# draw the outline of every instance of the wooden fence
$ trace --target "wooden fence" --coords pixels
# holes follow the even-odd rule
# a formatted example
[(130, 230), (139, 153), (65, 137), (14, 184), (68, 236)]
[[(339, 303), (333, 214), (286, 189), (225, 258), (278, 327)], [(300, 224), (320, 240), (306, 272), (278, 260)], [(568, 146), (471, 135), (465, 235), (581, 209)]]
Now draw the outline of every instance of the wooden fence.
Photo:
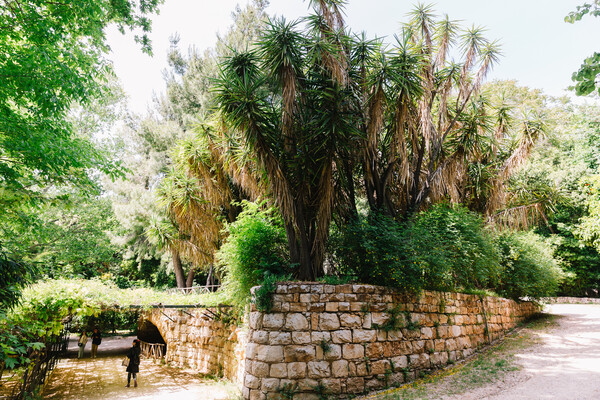
[(161, 360), (165, 355), (166, 344), (156, 343), (148, 343), (140, 340), (141, 346), (141, 354), (146, 358), (151, 358)]
[(204, 294), (212, 292), (216, 292), (220, 287), (220, 285), (208, 285), (204, 286), (197, 286), (181, 288), (173, 288), (167, 289), (168, 294), (169, 293), (193, 294)]

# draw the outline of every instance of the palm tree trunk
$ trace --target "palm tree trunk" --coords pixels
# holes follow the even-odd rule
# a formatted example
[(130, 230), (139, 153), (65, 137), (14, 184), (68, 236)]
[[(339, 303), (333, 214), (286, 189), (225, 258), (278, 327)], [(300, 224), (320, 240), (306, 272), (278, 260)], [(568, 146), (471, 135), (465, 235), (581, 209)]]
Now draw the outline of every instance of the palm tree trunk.
[(184, 288), (185, 286), (184, 274), (178, 249), (172, 248), (171, 248), (173, 267), (175, 274), (178, 289), (179, 288)]

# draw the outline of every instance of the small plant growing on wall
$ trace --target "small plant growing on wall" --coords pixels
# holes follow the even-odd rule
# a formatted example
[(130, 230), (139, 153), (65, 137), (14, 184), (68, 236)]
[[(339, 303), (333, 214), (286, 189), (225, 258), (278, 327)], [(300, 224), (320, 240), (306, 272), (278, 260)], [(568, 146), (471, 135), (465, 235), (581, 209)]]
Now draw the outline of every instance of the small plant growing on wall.
[(374, 328), (387, 332), (397, 330), (401, 328), (402, 320), (398, 317), (401, 313), (400, 306), (398, 305), (392, 309), (388, 310), (388, 314), (389, 316), (388, 320), (384, 323), (380, 325), (376, 324), (373, 324)]
[(325, 385), (321, 382), (319, 382), (318, 385), (314, 386), (313, 389), (319, 400), (327, 400), (330, 398), (327, 394), (327, 389)]
[(319, 345), (321, 348), (324, 354), (326, 354), (331, 351), (331, 344), (327, 340), (323, 338), (319, 343)]
[(299, 392), (298, 388), (298, 384), (286, 383), (276, 391), (280, 394), (281, 398), (288, 400), (292, 400), (295, 394)]

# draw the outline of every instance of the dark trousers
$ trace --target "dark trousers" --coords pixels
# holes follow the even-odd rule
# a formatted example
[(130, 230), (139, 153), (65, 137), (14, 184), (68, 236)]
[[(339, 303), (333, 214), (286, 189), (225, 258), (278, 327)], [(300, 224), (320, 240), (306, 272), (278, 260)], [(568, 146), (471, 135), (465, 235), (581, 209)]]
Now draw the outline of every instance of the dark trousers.
[(127, 384), (128, 383), (129, 385), (132, 377), (133, 377), (134, 381), (136, 380), (136, 373), (134, 372), (128, 372)]

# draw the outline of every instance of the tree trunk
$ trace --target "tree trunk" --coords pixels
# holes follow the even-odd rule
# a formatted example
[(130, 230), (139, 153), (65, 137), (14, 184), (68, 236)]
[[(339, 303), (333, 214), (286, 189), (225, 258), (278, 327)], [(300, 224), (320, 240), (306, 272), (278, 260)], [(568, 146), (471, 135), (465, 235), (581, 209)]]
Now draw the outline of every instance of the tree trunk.
[(206, 282), (206, 286), (212, 286), (213, 270), (213, 265), (211, 262), (208, 276)]
[(173, 267), (175, 274), (178, 289), (179, 288), (184, 288), (185, 286), (184, 273), (182, 267), (180, 256), (178, 250), (174, 248), (171, 248)]
[(192, 265), (189, 270), (188, 273), (186, 281), (186, 287), (188, 287), (189, 288), (193, 286), (195, 274), (195, 267)]

